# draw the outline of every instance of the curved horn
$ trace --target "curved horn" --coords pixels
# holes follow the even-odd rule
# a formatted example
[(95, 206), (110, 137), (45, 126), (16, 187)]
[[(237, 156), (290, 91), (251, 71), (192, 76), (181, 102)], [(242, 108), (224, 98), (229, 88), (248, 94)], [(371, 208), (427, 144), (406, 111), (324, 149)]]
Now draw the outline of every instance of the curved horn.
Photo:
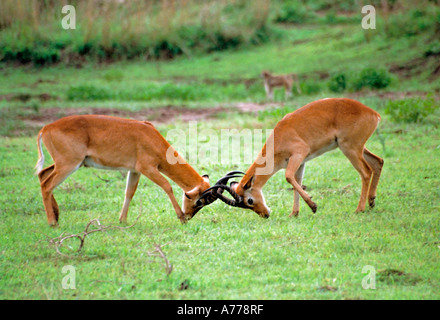
[[(245, 208), (249, 208), (244, 202), (242, 197), (237, 194), (231, 187), (227, 186), (218, 186), (215, 195), (216, 196), (221, 200), (227, 204), (231, 206)], [(226, 197), (222, 194), (223, 190), (227, 191), (232, 195), (233, 199)]]
[[(215, 196), (222, 201), (228, 205), (232, 206), (237, 207), (239, 202), (235, 199), (231, 199), (227, 197), (226, 197), (222, 194), (223, 190), (219, 188), (215, 191)], [(227, 188), (226, 190), (229, 192), (229, 191)], [(228, 188), (230, 187), (224, 186)]]
[[(208, 205), (212, 203), (219, 198), (230, 205), (235, 205), (230, 202), (235, 200), (229, 199), (222, 195), (224, 189), (231, 189), (226, 185), (230, 179), (240, 177), (246, 173), (239, 171), (230, 171), (223, 177), (216, 182), (215, 185), (205, 190), (200, 198), (204, 205)], [(230, 193), (232, 192), (230, 190), (227, 191)]]
[(217, 200), (217, 196), (215, 195), (214, 194), (213, 189), (216, 189), (216, 187), (211, 187), (203, 192), (203, 193), (199, 199), (203, 204), (205, 206), (210, 204)]
[(229, 172), (223, 177), (216, 182), (215, 185), (225, 185), (228, 183), (229, 179), (239, 177), (241, 177), (246, 174), (245, 173), (240, 171), (233, 171)]

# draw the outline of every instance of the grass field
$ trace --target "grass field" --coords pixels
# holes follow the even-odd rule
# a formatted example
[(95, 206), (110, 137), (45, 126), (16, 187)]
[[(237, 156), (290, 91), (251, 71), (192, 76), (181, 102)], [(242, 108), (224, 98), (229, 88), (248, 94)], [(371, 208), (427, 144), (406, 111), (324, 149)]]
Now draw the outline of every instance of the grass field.
[[(1, 178), (2, 210), (2, 261), (1, 294), (3, 298), (60, 299), (114, 298), (177, 299), (387, 299), (438, 298), (439, 220), (439, 130), (434, 120), (423, 125), (395, 126), (385, 119), (380, 128), (386, 139), (385, 153), (377, 136), (372, 138), (367, 147), (385, 157), (385, 167), (379, 189), (376, 209), (360, 214), (354, 214), (360, 190), (359, 176), (338, 150), (310, 162), (306, 170), (305, 182), (319, 207), (315, 216), (303, 203), (299, 219), (289, 218), (293, 195), (282, 173), (278, 173), (265, 188), (266, 199), (273, 212), (270, 219), (265, 220), (250, 212), (227, 207), (219, 202), (207, 207), (185, 226), (179, 223), (165, 194), (144, 177), (133, 201), (129, 221), (133, 223), (139, 213), (141, 218), (135, 226), (126, 230), (114, 230), (90, 235), (81, 254), (74, 258), (60, 257), (46, 240), (64, 233), (80, 233), (90, 220), (99, 217), (105, 225), (117, 225), (118, 212), (122, 204), (125, 181), (119, 173), (82, 169), (66, 181), (55, 194), (62, 210), (59, 228), (52, 229), (47, 226), (36, 177), (32, 175), (35, 158), (35, 143), (33, 138), (4, 138), (1, 142), (2, 166)], [(76, 290), (63, 290), (60, 283), (65, 275), (61, 271), (66, 264), (76, 267)], [(373, 266), (377, 271), (376, 290), (363, 290), (362, 283), (364, 266)], [(155, 244), (161, 244), (174, 270), (167, 277), (163, 259), (148, 256)], [(209, 173), (214, 180), (232, 168), (216, 165), (206, 166), (200, 165), (196, 169)], [(188, 289), (180, 290), (182, 282), (188, 284)], [(207, 126), (216, 126), (214, 121)]]
[[(168, 61), (126, 61), (111, 63), (86, 63), (78, 68), (61, 64), (46, 68), (0, 64), (0, 235), (0, 299), (440, 299), (440, 142), (439, 79), (433, 71), (438, 63), (438, 55), (425, 55), (432, 35), (423, 33), (409, 37), (388, 38), (378, 33), (368, 40), (358, 24), (284, 26), (286, 37), (257, 47), (181, 57)], [(151, 120), (165, 137), (171, 130), (188, 130), (188, 120), (197, 121), (197, 129), (220, 133), (222, 129), (271, 129), (286, 114), (311, 101), (330, 96), (346, 96), (358, 99), (383, 115), (378, 131), (370, 139), (366, 146), (385, 160), (375, 208), (355, 215), (361, 184), (359, 175), (338, 149), (307, 163), (304, 182), (319, 208), (314, 215), (302, 200), (299, 218), (289, 218), (293, 202), (293, 193), (282, 172), (276, 173), (263, 190), (272, 213), (270, 219), (262, 219), (252, 212), (227, 206), (219, 201), (205, 208), (185, 225), (180, 224), (165, 193), (144, 176), (131, 205), (128, 220), (132, 227), (93, 233), (88, 236), (80, 253), (64, 251), (69, 257), (59, 255), (48, 240), (59, 236), (82, 232), (90, 221), (97, 218), (106, 226), (119, 226), (118, 219), (124, 196), (125, 174), (81, 168), (54, 191), (60, 208), (60, 226), (52, 229), (47, 225), (38, 182), (33, 169), (37, 158), (36, 133), (41, 126), (64, 115), (75, 113), (101, 112)], [(259, 75), (263, 68), (278, 72), (296, 72), (299, 76), (303, 94), (294, 93), (294, 99), (283, 101), (283, 91), (276, 91), (275, 102), (267, 101)], [(351, 85), (366, 67), (386, 70), (391, 82), (385, 89), (364, 88), (356, 90)], [(248, 163), (200, 163), (192, 165), (201, 174), (208, 173), (214, 182), (229, 170), (246, 170)], [(429, 100), (431, 111), (413, 121), (386, 110), (397, 106), (407, 113)], [(348, 78), (348, 87), (341, 92), (332, 92), (328, 84), (332, 77), (343, 72)], [(66, 266), (74, 266), (76, 289), (63, 289)], [(364, 289), (362, 284), (372, 271), (376, 271), (376, 289)], [(181, 190), (173, 183), (176, 196), (180, 203)], [(76, 249), (78, 241), (71, 238), (69, 245)], [(407, 110), (395, 101), (407, 101)], [(207, 146), (209, 141), (200, 141), (200, 145)]]

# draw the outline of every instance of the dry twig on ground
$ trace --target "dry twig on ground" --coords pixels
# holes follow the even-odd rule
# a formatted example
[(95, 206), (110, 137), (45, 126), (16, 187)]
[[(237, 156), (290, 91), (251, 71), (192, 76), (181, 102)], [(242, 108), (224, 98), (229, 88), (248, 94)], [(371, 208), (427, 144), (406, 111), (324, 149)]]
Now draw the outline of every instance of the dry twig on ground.
[(166, 275), (169, 276), (173, 270), (173, 266), (169, 261), (162, 249), (162, 247), (168, 244), (169, 243), (167, 243), (163, 245), (155, 243), (154, 244), (154, 250), (149, 252), (148, 253), (149, 256), (154, 256), (162, 258), (165, 264), (165, 267)]
[[(67, 235), (63, 232), (60, 236), (53, 238), (48, 238), (49, 244), (55, 247), (56, 252), (60, 255), (66, 257), (70, 258), (74, 258), (78, 256), (75, 256), (66, 254), (61, 251), (65, 241), (74, 238), (79, 239), (80, 243), (78, 249), (74, 250), (69, 250), (74, 253), (78, 253), (83, 249), (87, 236), (93, 233), (106, 231), (110, 229), (128, 229), (134, 226), (138, 221), (141, 215), (139, 215), (133, 224), (129, 226), (124, 227), (118, 226), (106, 226), (102, 224), (98, 218), (89, 221), (85, 228), (83, 232), (72, 234)], [(162, 248), (169, 243), (161, 244), (155, 242), (152, 235), (147, 236), (153, 240), (154, 250), (146, 252), (148, 256), (161, 258), (164, 262), (165, 271), (167, 276), (169, 276), (173, 270), (173, 266), (168, 259)]]
[[(98, 232), (102, 232), (111, 229), (128, 229), (134, 226), (138, 222), (140, 215), (139, 215), (133, 224), (129, 226), (124, 227), (118, 226), (106, 226), (102, 224), (98, 218), (91, 220), (86, 226), (83, 232), (75, 234), (66, 235), (63, 233), (59, 236), (55, 238), (48, 239), (50, 245), (53, 245), (55, 248), (57, 253), (63, 256), (68, 257), (75, 257), (61, 252), (61, 248), (64, 241), (72, 238), (76, 238), (80, 240), (80, 244), (78, 248), (74, 253), (80, 252), (84, 246), (85, 240), (87, 236), (93, 233)], [(90, 228), (94, 226), (96, 228)]]

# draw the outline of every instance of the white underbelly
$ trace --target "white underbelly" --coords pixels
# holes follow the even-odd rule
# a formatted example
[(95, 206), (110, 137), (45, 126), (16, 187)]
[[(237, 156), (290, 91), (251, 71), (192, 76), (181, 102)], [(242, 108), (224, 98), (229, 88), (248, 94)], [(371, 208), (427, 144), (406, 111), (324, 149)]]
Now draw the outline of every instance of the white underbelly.
[(334, 141), (334, 142), (318, 150), (313, 153), (309, 154), (305, 159), (305, 161), (308, 161), (321, 155), (324, 153), (336, 149), (338, 145), (336, 141)]
[(121, 171), (121, 170), (125, 171), (130, 170), (124, 167), (113, 167), (105, 166), (101, 164), (97, 163), (90, 158), (91, 157), (86, 157), (83, 162), (83, 165), (86, 167), (91, 167), (99, 169), (110, 170), (116, 170)]

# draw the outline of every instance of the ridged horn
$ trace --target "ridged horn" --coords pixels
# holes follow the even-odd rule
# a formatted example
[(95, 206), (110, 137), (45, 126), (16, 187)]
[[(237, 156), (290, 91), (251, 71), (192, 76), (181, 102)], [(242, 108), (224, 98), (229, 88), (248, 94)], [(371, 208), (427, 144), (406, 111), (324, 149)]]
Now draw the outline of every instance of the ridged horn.
[[(232, 195), (231, 190), (227, 185), (228, 181), (233, 178), (241, 177), (246, 173), (239, 171), (232, 171), (227, 173), (224, 177), (220, 178), (215, 184), (215, 185), (205, 190), (200, 199), (204, 205), (208, 205), (212, 203), (219, 198), (224, 202), (232, 206), (236, 206), (237, 199), (233, 200), (226, 197), (222, 194), (225, 189)], [(237, 196), (239, 195), (234, 194)]]

